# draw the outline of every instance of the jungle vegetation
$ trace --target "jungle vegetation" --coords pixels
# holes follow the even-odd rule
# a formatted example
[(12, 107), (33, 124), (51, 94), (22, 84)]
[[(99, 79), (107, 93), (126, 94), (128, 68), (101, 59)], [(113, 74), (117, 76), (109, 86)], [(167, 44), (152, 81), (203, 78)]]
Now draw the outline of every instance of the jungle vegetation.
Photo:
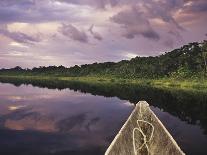
[(200, 78), (204, 79), (207, 74), (207, 40), (200, 43), (196, 42), (190, 43), (172, 51), (168, 52), (158, 56), (152, 57), (153, 56), (145, 57), (136, 57), (129, 60), (123, 60), (117, 63), (113, 62), (86, 64), (80, 66), (76, 65), (68, 68), (63, 66), (52, 66), (44, 67), (46, 66), (35, 67), (31, 69), (24, 69), (18, 66), (10, 69), (6, 69), (4, 68), (0, 70), (0, 76), (41, 76), (64, 77), (99, 77), (112, 78), (135, 79), (154, 79), (169, 78), (182, 79), (189, 78), (200, 79)]

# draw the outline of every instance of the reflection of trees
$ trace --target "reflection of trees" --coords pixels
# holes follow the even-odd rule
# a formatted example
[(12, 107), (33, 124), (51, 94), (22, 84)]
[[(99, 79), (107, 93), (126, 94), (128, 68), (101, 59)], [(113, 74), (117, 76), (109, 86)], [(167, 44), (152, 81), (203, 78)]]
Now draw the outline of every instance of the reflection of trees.
[(27, 80), (19, 79), (2, 79), (1, 77), (0, 81), (4, 83), (11, 83), (17, 86), (24, 84), (31, 84), (34, 86), (43, 87), (41, 88), (57, 89), (61, 90), (67, 88), (75, 91), (79, 91), (83, 93), (90, 93), (94, 95), (99, 95), (107, 97), (113, 97), (115, 96), (119, 98), (124, 100), (128, 100), (133, 103), (136, 103), (141, 100), (145, 100), (152, 105), (160, 108), (166, 111), (175, 116), (177, 116), (182, 120), (187, 122), (193, 124), (200, 122), (200, 124), (207, 134), (207, 96), (204, 92), (192, 91), (161, 89), (143, 86), (138, 85), (134, 84), (118, 83), (112, 83), (108, 84), (100, 83), (91, 83), (91, 84), (83, 82), (66, 81), (50, 80), (31, 80), (25, 79)]
[(79, 127), (83, 125), (83, 124), (86, 120), (87, 115), (85, 114), (87, 113), (82, 113), (74, 116), (68, 117), (70, 118), (66, 118), (62, 120), (60, 120), (57, 124), (57, 125), (59, 129), (59, 131), (65, 133), (63, 132), (68, 132), (72, 129), (77, 126), (79, 126)]

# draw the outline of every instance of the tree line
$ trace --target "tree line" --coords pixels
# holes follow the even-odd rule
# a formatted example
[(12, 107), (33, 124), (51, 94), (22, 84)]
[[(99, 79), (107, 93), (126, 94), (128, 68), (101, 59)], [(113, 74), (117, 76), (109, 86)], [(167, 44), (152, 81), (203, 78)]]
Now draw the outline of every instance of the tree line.
[(161, 55), (153, 57), (152, 56), (146, 57), (136, 57), (129, 60), (123, 60), (116, 63), (112, 62), (98, 63), (79, 65), (81, 66), (76, 65), (68, 68), (63, 66), (52, 66), (44, 67), (46, 66), (35, 67), (31, 69), (22, 69), (21, 67), (17, 66), (13, 68), (9, 69), (0, 69), (0, 75), (30, 75), (53, 76), (68, 76), (72, 77), (89, 76), (102, 76), (100, 77), (106, 76), (106, 77), (110, 76), (122, 78), (151, 78), (174, 77), (183, 77), (181, 78), (190, 77), (199, 77), (207, 75), (207, 40), (200, 43), (196, 42), (190, 43), (179, 48)]

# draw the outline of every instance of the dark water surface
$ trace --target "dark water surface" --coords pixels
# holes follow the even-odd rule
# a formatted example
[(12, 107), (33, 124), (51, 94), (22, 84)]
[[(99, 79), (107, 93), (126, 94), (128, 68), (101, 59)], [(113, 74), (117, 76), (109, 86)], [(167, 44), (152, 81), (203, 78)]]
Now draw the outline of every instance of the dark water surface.
[(13, 84), (6, 84), (9, 82), (1, 79), (0, 88), (0, 155), (74, 155), (78, 154), (88, 155), (86, 154), (95, 155), (103, 154), (133, 109), (136, 102), (140, 100), (145, 100), (150, 104), (152, 109), (157, 115), (178, 143), (181, 148), (188, 154), (207, 154), (207, 94), (200, 92), (192, 92), (164, 90), (116, 84), (108, 86), (100, 85), (91, 85), (80, 83), (63, 83), (37, 82), (9, 81)]

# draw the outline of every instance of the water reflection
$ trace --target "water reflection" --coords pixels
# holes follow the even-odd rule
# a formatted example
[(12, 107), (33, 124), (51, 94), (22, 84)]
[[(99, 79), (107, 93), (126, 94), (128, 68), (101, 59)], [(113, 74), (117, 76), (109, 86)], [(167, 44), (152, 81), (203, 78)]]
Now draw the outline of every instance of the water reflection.
[[(112, 139), (125, 119), (129, 114), (133, 107), (126, 100), (130, 101), (132, 103), (136, 103), (141, 100), (147, 100), (152, 106), (152, 108), (162, 121), (185, 152), (188, 154), (207, 154), (207, 151), (205, 147), (207, 144), (207, 139), (206, 135), (207, 131), (207, 96), (205, 92), (197, 91), (187, 91), (150, 88), (133, 85), (114, 83), (108, 84), (106, 85), (101, 83), (92, 84), (77, 82), (70, 82), (54, 80), (50, 81), (50, 80), (41, 81), (35, 80), (0, 79), (1, 82), (6, 83), (12, 83), (17, 86), (21, 86), (18, 88), (14, 87), (9, 91), (5, 91), (3, 96), (7, 96), (7, 99), (10, 98), (6, 106), (10, 106), (8, 115), (3, 104), (1, 105), (0, 112), (9, 118), (9, 113), (14, 113), (13, 117), (15, 116), (15, 112), (22, 111), (21, 115), (17, 114), (20, 117), (27, 116), (26, 118), (32, 117), (29, 123), (36, 125), (33, 125), (36, 131), (43, 131), (42, 127), (46, 131), (62, 134), (81, 135), (83, 132), (81, 142), (76, 143), (79, 145), (84, 142), (82, 146), (87, 146), (86, 148), (91, 148), (93, 147), (88, 147), (89, 139), (90, 139), (95, 143), (96, 141), (102, 145), (95, 145), (92, 150), (88, 150), (92, 155), (91, 151), (103, 149), (102, 150), (101, 154), (108, 144), (105, 143), (108, 142)], [(18, 127), (21, 123), (16, 120), (13, 122), (9, 122), (14, 126)], [(33, 92), (22, 95), (18, 95), (22, 89), (26, 92)], [(12, 105), (8, 104), (15, 100), (16, 107), (11, 108)], [(99, 140), (90, 138), (93, 134), (95, 134)], [(20, 126), (27, 126), (25, 122)], [(21, 85), (23, 84), (30, 85), (26, 87)], [(7, 128), (13, 129), (12, 127), (7, 125)], [(104, 138), (100, 135), (107, 135)], [(101, 96), (109, 97), (107, 99)], [(46, 122), (41, 118), (45, 118)], [(41, 89), (36, 87), (36, 86), (41, 87)], [(23, 111), (27, 108), (26, 112)], [(16, 110), (10, 110), (16, 108)]]
[[(78, 154), (87, 154), (87, 152), (97, 154), (103, 154), (105, 150), (126, 119), (133, 108), (133, 105), (126, 101), (122, 101), (115, 97), (111, 98), (108, 98), (75, 92), (70, 90), (59, 91), (37, 88), (30, 86), (22, 86), (18, 88), (7, 84), (0, 84), (0, 132), (0, 154), (19, 154), (50, 154), (54, 153), (59, 154), (69, 153)], [(4, 93), (6, 89), (8, 93)]]
[(177, 117), (173, 116), (166, 112), (161, 112), (159, 108), (151, 107), (152, 109), (162, 122), (168, 130), (176, 140), (181, 148), (183, 149), (186, 154), (193, 155), (205, 155), (207, 152), (206, 148), (207, 140), (207, 136), (203, 134), (203, 130), (201, 129), (199, 125), (195, 125), (189, 124), (188, 123), (184, 121), (179, 121), (181, 120)]

